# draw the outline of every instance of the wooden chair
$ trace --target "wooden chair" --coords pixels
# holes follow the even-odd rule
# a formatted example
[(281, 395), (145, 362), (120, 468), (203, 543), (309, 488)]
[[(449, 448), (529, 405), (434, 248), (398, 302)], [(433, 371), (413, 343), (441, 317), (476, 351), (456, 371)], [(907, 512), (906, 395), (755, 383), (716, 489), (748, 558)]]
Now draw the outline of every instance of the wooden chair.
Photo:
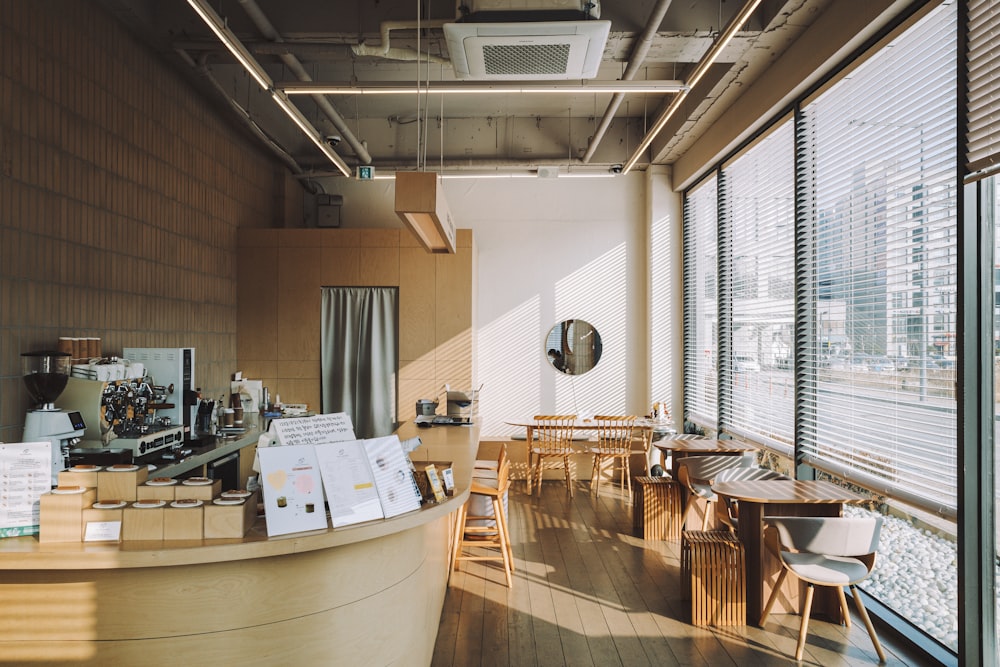
[[(551, 469), (563, 466), (567, 488), (571, 498), (573, 494), (570, 457), (576, 452), (573, 446), (573, 433), (576, 415), (536, 415), (534, 419), (535, 424), (528, 442), (529, 471), (527, 481), (527, 494), (531, 494), (533, 476), (537, 481), (537, 485), (540, 491), (543, 471), (547, 467)], [(547, 459), (551, 462), (546, 466)]]
[(610, 462), (612, 476), (615, 470), (621, 470), (623, 475), (623, 484), (627, 489), (628, 502), (632, 503), (632, 494), (630, 468), (630, 460), (636, 416), (595, 416), (594, 420), (597, 424), (597, 445), (591, 448), (590, 453), (594, 455), (591, 489), (595, 497), (599, 497), (602, 467), (606, 462)]
[(805, 582), (807, 586), (795, 658), (802, 659), (815, 586), (833, 586), (837, 590), (845, 624), (849, 629), (851, 622), (843, 586), (850, 586), (859, 615), (865, 624), (881, 663), (887, 660), (857, 589), (856, 584), (868, 578), (874, 567), (883, 517), (861, 518), (827, 517), (765, 517), (770, 528), (766, 533), (769, 546), (778, 556), (783, 566), (760, 620), (760, 626), (764, 625), (788, 573), (792, 574)]
[[(495, 477), (489, 472), (481, 477), (473, 477), (470, 489), (470, 498), (458, 511), (449, 575), (458, 568), (458, 562), (463, 560), (478, 561), (496, 560), (502, 562), (508, 588), (512, 587), (512, 574), (514, 570), (513, 556), (506, 513), (504, 505), (504, 499), (510, 485), (509, 477), (510, 463), (506, 456), (506, 448), (502, 447)], [(492, 515), (486, 514), (478, 515), (469, 513), (470, 506), (478, 495), (489, 498), (492, 509)], [(479, 552), (469, 554), (465, 553), (465, 548), (482, 549), (497, 549), (499, 553), (483, 555)]]
[(752, 466), (754, 460), (750, 456), (730, 455), (707, 455), (703, 456), (689, 456), (680, 461), (677, 471), (678, 481), (688, 490), (688, 498), (684, 511), (685, 521), (698, 499), (704, 500), (707, 504), (702, 524), (701, 531), (707, 530), (709, 521), (709, 515), (718, 498), (708, 482), (724, 469), (741, 467), (748, 468)]

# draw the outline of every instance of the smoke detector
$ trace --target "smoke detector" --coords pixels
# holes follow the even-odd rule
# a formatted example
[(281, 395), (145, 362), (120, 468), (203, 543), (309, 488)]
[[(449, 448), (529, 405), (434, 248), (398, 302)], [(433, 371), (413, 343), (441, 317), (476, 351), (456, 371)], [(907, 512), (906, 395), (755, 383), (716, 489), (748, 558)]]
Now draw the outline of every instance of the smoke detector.
[(535, 80), (590, 79), (596, 77), (610, 30), (611, 21), (585, 20), (581, 21), (560, 21), (485, 23), (447, 23), (443, 28), (456, 78), (461, 79), (486, 80)]

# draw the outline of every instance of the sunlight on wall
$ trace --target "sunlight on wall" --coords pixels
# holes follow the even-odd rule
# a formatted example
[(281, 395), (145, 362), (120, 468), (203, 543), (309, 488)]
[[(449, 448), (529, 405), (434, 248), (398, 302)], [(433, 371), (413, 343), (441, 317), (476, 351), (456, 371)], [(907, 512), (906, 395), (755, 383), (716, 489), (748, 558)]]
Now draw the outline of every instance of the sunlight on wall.
[(504, 421), (528, 418), (539, 412), (541, 404), (541, 381), (542, 363), (547, 364), (542, 355), (541, 342), (548, 327), (540, 322), (540, 300), (537, 295), (492, 322), (480, 328), (478, 339), (479, 354), (478, 373), (484, 384), (480, 397), (479, 412), (481, 434), (493, 436), (523, 433), (524, 429), (507, 425)]
[[(597, 366), (592, 370), (580, 376), (559, 375), (556, 381), (555, 407), (560, 414), (577, 414), (581, 416), (597, 414), (623, 414), (626, 409), (626, 383), (629, 377), (627, 339), (627, 253), (625, 244), (621, 243), (555, 283), (555, 311), (557, 320), (582, 319), (593, 325), (600, 334), (603, 345), (603, 353)], [(639, 375), (643, 375), (643, 369), (637, 369)]]
[[(623, 242), (554, 283), (551, 287), (555, 313), (555, 322), (541, 322), (543, 295), (536, 295), (481, 328), (478, 337), (478, 375), (484, 384), (480, 397), (479, 414), (481, 433), (485, 436), (511, 435), (524, 430), (504, 423), (544, 413), (575, 414), (619, 414), (626, 411), (626, 386), (628, 374), (626, 279), (627, 259), (626, 246)], [(596, 327), (602, 339), (603, 355), (595, 368), (582, 376), (568, 376), (553, 371), (544, 355), (544, 340), (551, 326), (565, 319), (584, 319)], [(635, 369), (641, 377), (644, 369)]]

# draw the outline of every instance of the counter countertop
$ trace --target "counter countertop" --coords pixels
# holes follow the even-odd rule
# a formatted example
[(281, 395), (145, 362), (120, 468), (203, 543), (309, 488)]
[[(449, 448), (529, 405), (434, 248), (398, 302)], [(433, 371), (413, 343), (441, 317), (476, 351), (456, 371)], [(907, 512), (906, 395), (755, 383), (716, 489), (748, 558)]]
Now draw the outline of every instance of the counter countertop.
[[(478, 447), (479, 426), (448, 427), (421, 429), (408, 421), (397, 430), (400, 440), (420, 436), (422, 445), (411, 453), (412, 461), (451, 461), (456, 483), (455, 493), (444, 502), (426, 504), (420, 509), (397, 517), (369, 522), (355, 526), (268, 537), (264, 520), (260, 518), (244, 538), (110, 543), (39, 543), (37, 536), (0, 539), (0, 570), (65, 570), (157, 567), (251, 559), (324, 549), (365, 541), (397, 533), (435, 520), (457, 510), (468, 498), (471, 475)], [(233, 441), (224, 441), (176, 465), (189, 464), (193, 458), (205, 457), (204, 463), (252, 443), (258, 437), (255, 432)], [(158, 469), (158, 474), (169, 475), (175, 465)]]

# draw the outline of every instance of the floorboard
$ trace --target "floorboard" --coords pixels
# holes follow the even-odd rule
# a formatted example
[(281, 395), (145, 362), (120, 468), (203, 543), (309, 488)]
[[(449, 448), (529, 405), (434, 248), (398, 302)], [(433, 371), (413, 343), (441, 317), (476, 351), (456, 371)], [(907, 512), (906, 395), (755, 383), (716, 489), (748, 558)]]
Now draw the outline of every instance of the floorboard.
[[(576, 481), (571, 499), (562, 480), (546, 480), (531, 496), (525, 495), (523, 482), (514, 482), (509, 495), (509, 520), (515, 567), (512, 589), (507, 588), (500, 562), (463, 561), (452, 574), (443, 609), (431, 667), (503, 666), (520, 667), (640, 665), (734, 667), (812, 665), (827, 667), (853, 667), (879, 663), (863, 623), (854, 615), (851, 629), (818, 620), (811, 621), (802, 663), (793, 660), (799, 625), (798, 615), (772, 614), (766, 626), (702, 627), (691, 625), (689, 603), (681, 598), (679, 542), (647, 541), (632, 535), (632, 509), (618, 485), (602, 484), (600, 498), (591, 497), (589, 480)], [(879, 636), (891, 667), (923, 665), (883, 631)]]

